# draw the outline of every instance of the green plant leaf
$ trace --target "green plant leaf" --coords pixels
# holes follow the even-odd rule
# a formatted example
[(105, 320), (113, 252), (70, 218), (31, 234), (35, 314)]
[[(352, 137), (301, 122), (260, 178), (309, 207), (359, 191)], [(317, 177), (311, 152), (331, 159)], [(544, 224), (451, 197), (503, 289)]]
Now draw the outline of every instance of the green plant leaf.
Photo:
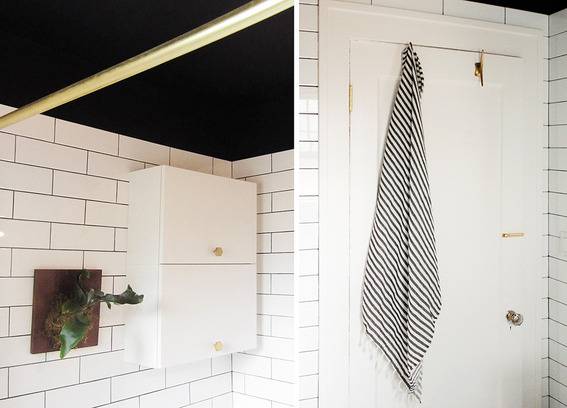
[(137, 304), (143, 302), (144, 295), (139, 295), (135, 293), (129, 285), (128, 285), (126, 290), (122, 293), (118, 295), (108, 294), (104, 294), (101, 292), (102, 296), (100, 296), (99, 300), (106, 303), (110, 309), (110, 303), (119, 304)]
[(64, 358), (67, 354), (83, 340), (86, 335), (91, 323), (88, 315), (84, 313), (80, 313), (73, 316), (64, 324), (61, 330), (60, 335), (61, 348), (60, 349), (60, 359)]

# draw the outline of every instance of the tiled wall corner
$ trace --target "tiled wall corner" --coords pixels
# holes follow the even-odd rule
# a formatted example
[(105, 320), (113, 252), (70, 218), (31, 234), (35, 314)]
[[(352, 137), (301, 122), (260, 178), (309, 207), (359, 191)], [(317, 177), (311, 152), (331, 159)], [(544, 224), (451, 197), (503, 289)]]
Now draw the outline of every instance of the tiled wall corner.
[(258, 183), (258, 273), (257, 277), (258, 309), (258, 349), (232, 355), (233, 377), (232, 379), (234, 408), (281, 408), (294, 406), (294, 373), (295, 369), (294, 348), (294, 255), (293, 240), (294, 230), (293, 165), (294, 150), (265, 155), (232, 162), (233, 177)]

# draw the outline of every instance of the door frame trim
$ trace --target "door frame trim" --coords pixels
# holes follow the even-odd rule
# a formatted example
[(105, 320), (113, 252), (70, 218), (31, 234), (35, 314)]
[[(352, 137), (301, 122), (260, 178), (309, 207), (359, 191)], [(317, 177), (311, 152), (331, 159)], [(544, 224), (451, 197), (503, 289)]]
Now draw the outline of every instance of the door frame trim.
[[(418, 43), (441, 47), (474, 51), (484, 49), (490, 52), (523, 58), (537, 76), (537, 84), (543, 84), (543, 35), (540, 30), (446, 16), (374, 6), (346, 3), (330, 0), (320, 0), (319, 11), (319, 245), (319, 305), (320, 309), (319, 334), (319, 406), (326, 408), (347, 408), (349, 401), (348, 373), (349, 327), (349, 296), (347, 291), (349, 279), (349, 131), (350, 124), (349, 105), (349, 56), (351, 40), (361, 40), (406, 43), (418, 37)], [(533, 137), (531, 147), (534, 157), (530, 159), (536, 179), (533, 193), (541, 195), (541, 138)], [(538, 99), (532, 102), (535, 112), (542, 108), (542, 113), (533, 119), (543, 130), (543, 88), (538, 86)], [(540, 212), (534, 215), (535, 230), (541, 231)], [(536, 382), (541, 378), (540, 355), (536, 367)], [(534, 284), (540, 285), (541, 274), (534, 274)], [(537, 323), (537, 339), (541, 339), (541, 325)], [(534, 406), (539, 407), (542, 398), (538, 398)], [(431, 30), (423, 30), (423, 24), (430, 26)], [(442, 35), (449, 30), (452, 35)], [(539, 393), (539, 384), (534, 384)], [(470, 35), (471, 28), (476, 34)]]

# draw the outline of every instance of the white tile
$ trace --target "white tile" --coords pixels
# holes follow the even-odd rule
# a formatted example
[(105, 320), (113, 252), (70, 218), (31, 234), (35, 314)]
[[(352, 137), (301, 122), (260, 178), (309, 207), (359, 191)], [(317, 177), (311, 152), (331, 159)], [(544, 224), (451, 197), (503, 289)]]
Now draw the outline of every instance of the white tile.
[[(52, 141), (54, 140), (54, 119), (43, 115), (34, 115), (34, 116), (2, 129), (2, 132), (10, 133), (18, 135), (25, 136), (37, 139)], [(0, 105), (0, 115), (6, 114), (15, 109), (4, 105)]]
[(293, 383), (295, 379), (295, 375), (294, 370), (295, 366), (293, 362), (289, 361), (273, 359), (272, 366), (273, 371), (272, 378), (279, 381), (284, 381), (289, 383)]
[(264, 213), (272, 211), (272, 193), (268, 193), (266, 194), (259, 194), (257, 197), (257, 213)]
[(230, 161), (214, 158), (213, 161), (213, 174), (224, 177), (232, 177), (232, 164)]
[(133, 138), (127, 136), (119, 135), (119, 156), (133, 159), (155, 164), (169, 164), (169, 147)]
[(299, 31), (299, 58), (318, 58), (318, 34), (315, 32)]
[(114, 326), (111, 328), (112, 332), (111, 347), (113, 351), (125, 349), (125, 326)]
[(0, 408), (44, 408), (44, 393), (37, 393), (4, 400), (0, 400)]
[(294, 168), (294, 149), (288, 150), (275, 153), (272, 154), (272, 172), (276, 172), (286, 170), (290, 170)]
[(293, 384), (262, 378), (263, 377), (246, 376), (245, 381), (245, 385), (246, 393), (249, 395), (289, 404), (293, 404), (294, 388)]
[(165, 408), (178, 408), (189, 404), (189, 384), (169, 388), (159, 391), (143, 395), (140, 398), (140, 408), (152, 408), (156, 407)]
[(310, 376), (306, 376), (300, 377), (299, 386), (299, 399), (305, 399), (317, 397), (318, 393), (318, 375), (312, 375)]
[(281, 253), (275, 254), (258, 254), (257, 259), (258, 269), (258, 273), (293, 273), (293, 254)]
[(10, 314), (8, 306), (3, 308), (0, 308), (0, 337), (4, 337), (8, 336), (9, 332), (9, 327), (10, 321), (9, 316)]
[(139, 408), (139, 399), (140, 398), (137, 397), (125, 400), (124, 400), (114, 403), (103, 406), (99, 408)]
[(13, 200), (14, 192), (7, 190), (0, 190), (0, 217), (11, 218), (13, 209)]
[(234, 365), (233, 370), (240, 373), (254, 375), (254, 376), (271, 377), (271, 359), (266, 357), (257, 356), (239, 353), (235, 353), (233, 356), (233, 363)]
[(212, 408), (212, 406), (213, 400), (211, 399), (207, 400), (206, 400), (193, 404), (187, 405), (186, 408)]
[(227, 373), (221, 375), (215, 376), (190, 383), (190, 391), (191, 403), (193, 403), (214, 397), (231, 391), (231, 373)]
[(299, 195), (318, 195), (318, 170), (312, 169), (301, 169), (299, 172), (299, 184), (298, 188), (299, 192)]
[(116, 155), (118, 154), (118, 134), (109, 132), (103, 130), (74, 123), (59, 119), (56, 119), (55, 128), (55, 142), (66, 145), (73, 146), (93, 151)]
[(294, 194), (293, 190), (287, 190), (289, 191), (276, 192), (272, 194), (273, 207), (272, 210), (277, 212), (282, 211), (294, 210)]
[(120, 307), (113, 307), (111, 310), (106, 307), (101, 307), (100, 320), (100, 326), (110, 326), (121, 325), (125, 324), (125, 311), (123, 307), (119, 308)]
[(125, 362), (124, 359), (123, 351), (115, 351), (113, 352), (90, 355), (81, 357), (80, 375), (83, 382), (96, 380), (113, 376), (117, 376), (138, 371), (138, 365), (136, 364)]
[(173, 148), (171, 150), (171, 166), (205, 173), (212, 174), (213, 166), (213, 159), (212, 157), (190, 152)]
[(318, 222), (318, 213), (319, 201), (317, 196), (300, 196), (299, 199), (299, 211), (298, 211), (300, 223), (307, 223)]
[(319, 341), (318, 337), (319, 333), (318, 331), (318, 327), (305, 327), (299, 329), (299, 351), (310, 351), (318, 349), (318, 345)]
[(549, 57), (552, 58), (563, 55), (567, 54), (567, 32), (564, 32), (553, 36), (549, 38)]
[(567, 124), (567, 102), (561, 102), (557, 103), (553, 103), (549, 105), (549, 125), (563, 125)]
[(15, 192), (14, 203), (14, 218), (22, 219), (82, 224), (84, 222), (85, 204), (83, 200), (74, 199), (38, 194), (19, 192)]
[(260, 253), (270, 253), (271, 251), (271, 234), (269, 233), (265, 233), (261, 234), (257, 234), (257, 252)]
[(144, 163), (119, 157), (111, 156), (97, 153), (89, 152), (88, 165), (88, 174), (126, 181), (128, 180), (128, 174), (131, 172), (144, 169)]
[(276, 337), (289, 338), (294, 338), (294, 318), (292, 317), (276, 316), (272, 316), (272, 335)]
[(260, 294), (270, 294), (271, 292), (271, 275), (267, 274), (258, 274), (257, 277), (257, 293)]
[(237, 372), (232, 372), (232, 376), (233, 392), (244, 392), (244, 387), (245, 375)]
[(113, 250), (114, 244), (114, 231), (112, 228), (88, 226), (63, 224), (52, 224), (51, 247), (54, 249), (73, 249), (100, 250), (104, 251)]
[(251, 158), (235, 161), (233, 163), (233, 178), (240, 178), (269, 173), (271, 172), (271, 155), (264, 155)]
[(275, 295), (257, 295), (258, 303), (258, 314), (264, 314), (286, 316), (293, 316), (293, 296)]
[(78, 269), (82, 267), (83, 259), (82, 252), (78, 251), (41, 250), (25, 249), (14, 249), (12, 256), (12, 276), (33, 276), (35, 269), (52, 269), (63, 268), (65, 269), (74, 268)]
[(169, 387), (202, 379), (212, 375), (211, 359), (206, 359), (187, 364), (179, 365), (166, 368), (166, 386)]
[(110, 379), (103, 380), (62, 388), (46, 392), (45, 403), (45, 408), (89, 408), (105, 404), (110, 402)]
[(310, 223), (308, 224), (300, 224), (298, 232), (299, 236), (299, 250), (310, 249), (318, 249), (318, 232), (319, 224), (315, 223)]
[(231, 371), (231, 356), (229, 355), (223, 355), (225, 356), (221, 356), (213, 357), (211, 360), (212, 371), (212, 375), (215, 375), (225, 373)]
[[(549, 147), (567, 147), (567, 126), (555, 126), (549, 127)], [(567, 66), (567, 60), (565, 65)]]
[(82, 173), (86, 173), (87, 157), (87, 152), (79, 149), (59, 145), (52, 143), (26, 138), (19, 137), (16, 141), (16, 161), (20, 163), (29, 164), (56, 169), (65, 170)]
[(0, 350), (3, 350), (0, 354), (0, 367), (5, 367), (25, 364), (36, 363), (44, 361), (45, 357), (45, 353), (31, 354), (30, 351), (30, 336), (20, 336), (16, 337), (6, 337), (0, 338)]
[(53, 193), (57, 195), (102, 201), (115, 202), (116, 198), (116, 191), (117, 185), (116, 181), (103, 178), (76, 174), (56, 171), (54, 172)]
[(233, 408), (272, 408), (272, 403), (268, 400), (255, 397), (235, 392), (233, 396)]
[(79, 359), (66, 359), (38, 364), (11, 367), (10, 372), (9, 385), (10, 395), (13, 396), (24, 394), (76, 384), (79, 382)]
[(318, 168), (318, 142), (299, 142), (299, 168)]
[(318, 372), (318, 351), (311, 351), (309, 352), (299, 353), (299, 375), (301, 376), (315, 374)]
[(8, 369), (6, 368), (4, 369), (0, 369), (0, 399), (6, 398), (8, 395)]
[(212, 403), (212, 408), (233, 408), (232, 393), (232, 392), (213, 398)]
[(318, 276), (301, 276), (299, 279), (299, 302), (305, 301), (309, 301), (318, 300), (318, 293), (319, 289), (318, 284)]
[(137, 395), (159, 390), (165, 388), (165, 370), (161, 369), (153, 369), (111, 378), (111, 400), (115, 401), (128, 398)]
[(319, 321), (318, 314), (318, 302), (301, 302), (299, 305), (299, 311), (298, 313), (300, 321), (299, 323), (300, 327), (304, 327), (318, 325)]
[(547, 15), (543, 14), (514, 9), (510, 8), (506, 8), (506, 24), (532, 28), (538, 29), (542, 31), (543, 35), (547, 35), (548, 31), (548, 22), (549, 18)]
[(117, 228), (116, 227), (115, 234), (115, 246), (114, 250), (117, 251), (126, 251), (127, 249), (127, 229)]
[(280, 233), (272, 233), (272, 252), (293, 252), (294, 235), (293, 232), (284, 232)]
[(107, 203), (88, 201), (86, 205), (86, 216), (85, 223), (91, 225), (126, 227), (128, 226), (128, 208), (126, 205)]
[(299, 112), (304, 114), (308, 113), (312, 114), (314, 113), (318, 113), (318, 89), (314, 87), (300, 86), (299, 91)]
[(15, 136), (10, 134), (4, 133), (0, 133), (0, 159), (8, 161), (14, 161), (15, 153)]
[(299, 59), (299, 85), (318, 86), (318, 61), (310, 59)]
[(43, 222), (25, 221), (6, 219), (0, 219), (0, 230), (5, 234), (0, 237), (0, 247), (20, 247), (43, 248), (49, 248), (49, 223)]
[(117, 202), (123, 204), (128, 204), (128, 182), (118, 181), (118, 182)]
[(51, 193), (52, 185), (52, 170), (14, 163), (4, 162), (0, 161), (0, 188), (15, 190), (43, 193)]
[(567, 31), (567, 10), (563, 10), (552, 14), (549, 17), (549, 35), (551, 36), (562, 32)]
[(7, 306), (24, 306), (32, 304), (33, 290), (33, 278), (10, 278), (4, 277), (0, 279), (0, 307)]
[(256, 183), (258, 186), (258, 193), (261, 194), (261, 193), (274, 192), (293, 189), (293, 170), (290, 170), (281, 172), (250, 177), (245, 180)]
[(11, 272), (11, 256), (12, 250), (9, 248), (0, 248), (0, 277), (7, 276), (9, 276)]
[[(31, 332), (32, 310), (32, 306), (23, 306), (21, 307), (14, 307), (10, 308), (10, 335), (13, 336), (29, 335)], [(7, 310), (6, 308), (1, 310)]]
[(285, 231), (289, 231), (293, 230), (293, 211), (287, 211), (283, 212), (278, 212), (272, 213), (258, 214), (257, 219), (257, 223), (258, 233), (271, 232)]
[(272, 276), (271, 293), (277, 295), (293, 295), (294, 289), (294, 278), (293, 274), (274, 274)]
[(567, 79), (559, 79), (549, 83), (549, 102), (562, 102), (567, 101)]
[(271, 316), (263, 315), (257, 315), (257, 330), (256, 330), (258, 335), (267, 336), (271, 335)]
[(299, 6), (299, 29), (303, 31), (318, 31), (318, 6), (301, 4)]
[(107, 276), (112, 275), (126, 275), (126, 254), (121, 252), (103, 252), (99, 251), (93, 252), (85, 251), (84, 256), (84, 264), (85, 268), (98, 269), (102, 270), (103, 275)]
[(306, 114), (302, 114), (298, 116), (299, 141), (318, 141), (318, 115)]
[(443, 0), (372, 0), (372, 5), (388, 7), (418, 11), (420, 11), (438, 14), (442, 14), (443, 10)]
[(504, 23), (505, 17), (505, 11), (504, 7), (501, 7), (462, 0), (444, 0), (444, 14), (446, 15), (466, 18), (500, 23)]

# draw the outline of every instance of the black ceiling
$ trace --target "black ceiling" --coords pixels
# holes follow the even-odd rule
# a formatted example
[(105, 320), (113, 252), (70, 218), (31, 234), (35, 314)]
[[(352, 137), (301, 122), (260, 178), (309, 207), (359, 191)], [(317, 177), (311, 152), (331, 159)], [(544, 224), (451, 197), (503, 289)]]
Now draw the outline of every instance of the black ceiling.
[(553, 0), (470, 0), (476, 2), (512, 8), (540, 13), (549, 15), (567, 8), (567, 4), (563, 1)]
[[(143, 139), (229, 160), (233, 160), (293, 148), (293, 10), (288, 10), (261, 23), (187, 55), (48, 112), (52, 116)], [(247, 0), (108, 0), (86, 1), (50, 0), (0, 0), (0, 47), (2, 58), (0, 66), (0, 103), (18, 107), (188, 31), (243, 4)]]

